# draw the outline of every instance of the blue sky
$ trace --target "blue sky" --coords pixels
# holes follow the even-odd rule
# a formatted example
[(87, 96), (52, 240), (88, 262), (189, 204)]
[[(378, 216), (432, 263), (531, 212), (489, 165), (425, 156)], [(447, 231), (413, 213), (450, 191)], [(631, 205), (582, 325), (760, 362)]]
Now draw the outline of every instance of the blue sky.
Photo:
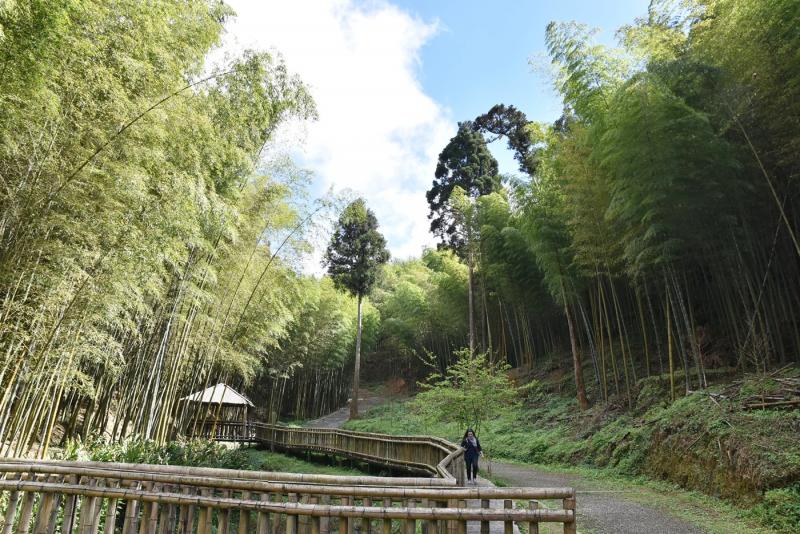
[[(289, 124), (279, 132), (274, 153), (287, 152), (298, 164), (314, 174), (312, 193), (319, 195), (331, 190), (364, 197), (377, 216), (394, 258), (418, 257), (423, 247), (435, 244), (428, 230), (426, 191), (430, 187), (439, 153), (456, 131), (458, 121), (472, 119), (497, 103), (512, 104), (524, 111), (531, 120), (550, 122), (559, 116), (562, 106), (547, 76), (530, 68), (529, 57), (545, 58), (544, 29), (550, 20), (574, 20), (603, 29), (597, 40), (613, 45), (615, 29), (646, 13), (648, 0), (584, 1), (375, 0), (228, 0), (238, 15), (228, 26), (223, 50), (234, 53), (244, 48), (271, 50), (283, 55), (290, 70), (298, 74), (308, 85), (319, 109), (319, 121)], [(516, 167), (509, 153), (500, 147), (492, 147), (500, 163), (501, 172), (516, 172)], [(306, 272), (319, 272), (320, 250), (306, 261)]]
[[(602, 30), (597, 41), (614, 47), (616, 29), (645, 14), (649, 0), (563, 0), (559, 1), (523, 0), (482, 1), (478, 0), (443, 0), (439, 1), (403, 0), (395, 4), (424, 20), (439, 20), (440, 30), (422, 49), (419, 77), (423, 87), (435, 100), (450, 109), (456, 120), (473, 119), (497, 103), (512, 104), (524, 111), (530, 120), (551, 122), (558, 118), (562, 108), (560, 99), (545, 76), (531, 68), (528, 60), (532, 57), (546, 59), (545, 28), (550, 21), (577, 21)], [(492, 146), (501, 161), (501, 172), (516, 172), (517, 168), (510, 155), (502, 155)]]

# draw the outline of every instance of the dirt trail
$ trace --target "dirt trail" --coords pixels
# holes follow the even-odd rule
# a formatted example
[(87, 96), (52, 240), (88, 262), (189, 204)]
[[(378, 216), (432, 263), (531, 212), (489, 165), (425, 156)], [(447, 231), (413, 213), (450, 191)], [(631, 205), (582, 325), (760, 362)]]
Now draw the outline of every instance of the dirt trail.
[[(315, 420), (307, 422), (306, 426), (320, 428), (341, 428), (345, 422), (349, 419), (349, 404), (338, 410)], [(373, 408), (389, 402), (389, 399), (379, 396), (373, 396), (368, 394), (364, 397), (359, 397), (359, 413), (363, 414)]]

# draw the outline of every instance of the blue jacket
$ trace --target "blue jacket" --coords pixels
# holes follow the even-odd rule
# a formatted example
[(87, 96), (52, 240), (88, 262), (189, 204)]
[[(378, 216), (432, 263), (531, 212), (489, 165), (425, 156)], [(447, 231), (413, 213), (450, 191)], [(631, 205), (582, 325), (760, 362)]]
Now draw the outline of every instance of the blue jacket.
[(480, 443), (476, 436), (476, 445), (474, 446), (470, 443), (468, 439), (464, 439), (461, 444), (461, 447), (465, 449), (465, 460), (470, 461), (477, 460), (481, 451), (482, 451)]

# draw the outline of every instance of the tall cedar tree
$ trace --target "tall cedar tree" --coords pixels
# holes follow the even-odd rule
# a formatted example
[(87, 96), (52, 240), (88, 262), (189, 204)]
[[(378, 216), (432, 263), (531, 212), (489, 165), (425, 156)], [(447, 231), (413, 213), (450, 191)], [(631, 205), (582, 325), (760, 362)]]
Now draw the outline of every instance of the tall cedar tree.
[(486, 142), (482, 134), (476, 130), (472, 122), (466, 121), (459, 124), (459, 129), (440, 154), (432, 187), (426, 194), (430, 209), (431, 231), (434, 235), (442, 239), (442, 246), (451, 249), (463, 259), (467, 259), (469, 270), (469, 335), (470, 353), (474, 354), (475, 340), (473, 284), (474, 264), (471, 239), (472, 232), (465, 228), (465, 220), (452, 205), (451, 196), (455, 188), (461, 188), (468, 197), (474, 199), (500, 189), (499, 171), (497, 162), (488, 149)]
[(378, 230), (378, 222), (373, 212), (367, 208), (364, 200), (359, 198), (347, 206), (340, 217), (330, 243), (326, 251), (323, 263), (338, 289), (347, 291), (357, 298), (357, 331), (352, 400), (350, 406), (350, 419), (358, 417), (359, 376), (360, 370), (360, 356), (362, 332), (362, 300), (370, 291), (374, 285), (379, 267), (389, 260), (389, 253), (386, 249), (386, 240)]

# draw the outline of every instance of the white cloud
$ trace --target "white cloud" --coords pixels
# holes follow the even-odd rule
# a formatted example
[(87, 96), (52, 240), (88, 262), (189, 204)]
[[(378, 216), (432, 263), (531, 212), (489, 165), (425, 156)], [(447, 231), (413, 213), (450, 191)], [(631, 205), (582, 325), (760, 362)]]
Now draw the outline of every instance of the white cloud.
[(306, 136), (302, 163), (316, 173), (319, 189), (350, 190), (364, 197), (376, 214), (393, 256), (403, 258), (419, 254), (422, 247), (434, 243), (428, 231), (427, 206), (424, 193), (430, 186), (438, 153), (457, 128), (443, 108), (424, 92), (417, 77), (421, 47), (438, 32), (438, 23), (420, 20), (384, 1), (361, 3), (349, 0), (313, 1), (309, 0), (285, 1), (229, 0), (238, 15), (228, 26), (227, 48), (275, 49), (283, 54), (289, 67), (309, 85), (318, 107), (319, 121), (305, 126)]

